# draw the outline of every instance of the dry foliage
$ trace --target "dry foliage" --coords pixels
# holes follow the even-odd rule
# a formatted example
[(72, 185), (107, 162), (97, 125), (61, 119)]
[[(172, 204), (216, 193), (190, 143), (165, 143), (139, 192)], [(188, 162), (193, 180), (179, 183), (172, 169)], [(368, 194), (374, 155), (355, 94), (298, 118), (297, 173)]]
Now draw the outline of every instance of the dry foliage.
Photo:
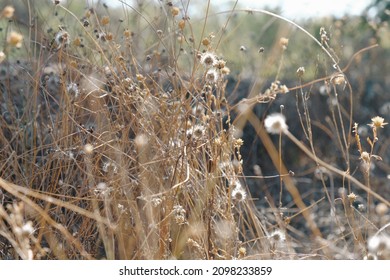
[[(68, 25), (44, 31), (49, 22), (23, 29), (17, 18), (13, 21), (15, 9), (5, 6), (0, 20), (6, 22), (4, 48), (0, 53), (0, 98), (1, 103), (0, 140), (0, 259), (214, 259), (389, 258), (390, 245), (388, 235), (384, 234), (389, 222), (388, 212), (389, 200), (371, 187), (370, 167), (373, 161), (381, 160), (375, 149), (385, 122), (381, 117), (372, 118), (372, 134), (367, 152), (359, 137), (358, 126), (352, 119), (352, 105), (345, 109), (338, 101), (338, 93), (352, 97), (352, 89), (331, 48), (325, 29), (321, 29), (320, 41), (298, 25), (267, 11), (236, 11), (271, 16), (301, 29), (327, 57), (337, 73), (304, 84), (305, 67), (299, 67), (297, 71), (299, 86), (291, 89), (279, 81), (285, 55), (292, 42), (283, 36), (273, 45), (280, 60), (275, 79), (268, 89), (232, 104), (226, 87), (231, 69), (228, 58), (223, 58), (219, 49), (235, 8), (228, 12), (222, 28), (207, 34), (209, 15), (206, 11), (199, 31), (190, 18), (188, 6), (176, 6), (166, 1), (132, 7), (124, 4), (124, 19), (119, 19), (105, 7), (87, 8), (81, 17), (56, 0), (49, 13), (66, 17)], [(266, 148), (271, 160), (280, 175), (280, 202), (268, 198), (268, 205), (256, 206), (246, 183), (241, 148), (244, 144), (240, 134), (246, 125), (251, 125)], [(334, 102), (333, 121), (345, 165), (342, 169), (317, 157), (313, 138), (308, 96), (304, 89), (316, 83), (324, 83), (326, 93)], [(299, 190), (293, 172), (286, 167), (282, 159), (281, 141), (286, 137), (317, 165), (313, 172), (322, 183), (325, 197), (308, 206)], [(272, 102), (296, 91), (300, 123), (306, 136), (306, 144), (299, 140), (289, 130), (282, 108), (281, 113), (269, 115), (264, 122), (253, 112), (254, 105)], [(355, 149), (357, 143), (365, 181), (356, 180), (350, 167), (350, 149)], [(320, 203), (327, 202), (325, 208), (331, 215), (331, 235), (313, 213)], [(366, 210), (354, 206), (356, 189), (366, 195)], [(286, 192), (293, 203), (288, 207), (294, 214), (282, 214), (287, 206), (280, 203)], [(23, 59), (13, 62), (7, 58), (22, 50)], [(342, 185), (335, 187), (333, 183), (334, 176), (342, 179)], [(305, 225), (293, 226), (292, 220), (300, 218)], [(258, 165), (256, 180), (265, 179)], [(29, 7), (32, 20), (37, 7)], [(239, 52), (248, 51), (242, 45)]]

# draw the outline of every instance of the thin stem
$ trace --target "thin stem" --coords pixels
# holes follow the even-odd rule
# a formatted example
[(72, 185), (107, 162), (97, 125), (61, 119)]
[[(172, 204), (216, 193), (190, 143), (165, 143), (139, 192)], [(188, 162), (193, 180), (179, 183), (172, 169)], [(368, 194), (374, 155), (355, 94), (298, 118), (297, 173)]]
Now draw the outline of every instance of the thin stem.
[(305, 147), (303, 143), (302, 143), (292, 134), (289, 131), (285, 131), (286, 136), (293, 142), (308, 156), (316, 162), (321, 166), (336, 174), (340, 175), (341, 177), (346, 178), (349, 180), (358, 187), (370, 194), (385, 204), (390, 207), (390, 203), (389, 201), (385, 199), (377, 193), (373, 191), (369, 188), (347, 173), (342, 171), (318, 158), (309, 151), (307, 147)]

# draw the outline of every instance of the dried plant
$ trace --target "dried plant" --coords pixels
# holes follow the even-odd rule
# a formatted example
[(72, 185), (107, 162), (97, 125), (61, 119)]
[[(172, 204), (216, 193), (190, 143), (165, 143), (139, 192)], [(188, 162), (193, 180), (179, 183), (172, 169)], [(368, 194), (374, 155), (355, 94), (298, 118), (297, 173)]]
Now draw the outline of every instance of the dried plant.
[[(220, 15), (212, 12), (209, 0), (202, 20), (192, 19), (190, 5), (142, 1), (132, 6), (123, 2), (119, 13), (113, 13), (106, 5), (86, 8), (81, 14), (79, 7), (54, 1), (48, 10), (39, 10), (39, 5), (29, 6), (30, 21), (35, 20), (35, 14), (43, 14), (34, 26), (25, 26), (16, 20), (17, 7), (7, 6), (3, 8), (0, 19), (5, 26), (0, 53), (0, 64), (5, 74), (0, 77), (1, 98), (0, 149), (0, 259), (289, 259), (312, 258), (389, 258), (388, 237), (384, 232), (389, 224), (388, 199), (372, 185), (372, 160), (381, 160), (377, 146), (380, 140), (378, 132), (387, 124), (382, 117), (372, 118), (372, 137), (367, 139), (369, 149), (365, 149), (359, 135), (359, 126), (353, 122), (352, 100), (340, 100), (339, 95), (352, 96), (352, 90), (345, 69), (341, 68), (329, 34), (321, 27), (319, 40), (298, 24), (268, 11), (251, 10), (249, 14), (270, 17), (296, 28), (315, 44), (336, 71), (306, 83), (302, 82), (309, 74), (307, 67), (300, 66), (293, 74), (298, 77), (298, 86), (290, 87), (282, 81), (290, 49), (294, 43), (289, 34), (282, 34), (275, 40), (269, 60), (275, 78), (261, 90), (255, 85), (247, 97), (234, 102), (235, 91), (227, 91), (229, 80), (241, 65), (233, 63), (238, 55), (225, 55), (234, 44), (226, 46), (226, 42), (235, 31), (229, 27), (235, 13), (247, 14), (249, 10), (242, 10), (233, 5), (224, 15), (220, 25), (207, 24)], [(334, 130), (334, 142), (343, 160), (342, 168), (320, 157), (313, 131), (314, 122), (306, 88), (322, 83), (325, 87), (325, 95), (332, 101), (329, 124)], [(280, 185), (277, 198), (264, 192), (267, 204), (258, 204), (248, 183), (252, 178), (257, 182), (268, 178), (257, 164), (254, 177), (247, 176), (243, 148), (247, 145), (244, 130), (248, 125), (254, 130), (278, 175), (274, 176)], [(282, 143), (288, 140), (290, 146), (297, 146), (305, 157), (315, 165), (312, 173), (321, 183), (324, 193), (322, 198), (309, 204), (298, 186), (295, 172), (287, 168)], [(298, 116), (294, 121), (286, 116), (287, 106), (279, 106), (281, 112), (257, 115), (254, 108), (280, 99), (294, 97), (295, 92)], [(326, 202), (331, 215), (330, 232), (324, 228), (315, 214), (315, 209)], [(292, 134), (293, 121), (302, 126), (306, 143)], [(364, 175), (364, 182), (356, 176), (352, 166), (360, 161)], [(236, 49), (243, 57), (251, 53), (251, 47), (239, 44)], [(364, 193), (366, 210), (354, 206)], [(360, 157), (354, 161), (351, 150), (356, 144)], [(263, 55), (268, 51), (263, 47), (256, 47), (255, 55)], [(303, 225), (293, 224), (298, 219)], [(237, 78), (236, 89), (241, 84)]]

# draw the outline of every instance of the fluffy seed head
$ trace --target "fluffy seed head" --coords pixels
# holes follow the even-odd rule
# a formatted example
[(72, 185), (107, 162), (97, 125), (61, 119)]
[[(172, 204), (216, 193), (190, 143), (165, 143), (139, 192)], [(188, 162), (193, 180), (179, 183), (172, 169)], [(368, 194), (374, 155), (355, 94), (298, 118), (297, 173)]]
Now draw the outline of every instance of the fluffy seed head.
[(275, 134), (279, 134), (287, 131), (288, 129), (284, 115), (283, 115), (279, 113), (274, 113), (270, 115), (268, 115), (265, 119), (264, 124), (266, 129), (268, 133)]
[(390, 238), (388, 235), (382, 234), (378, 234), (380, 235), (375, 235), (369, 238), (367, 246), (369, 251), (369, 252), (374, 253), (385, 250), (390, 250)]
[(207, 71), (206, 76), (206, 78), (205, 76), (207, 82), (212, 83), (213, 83), (217, 82), (218, 78), (218, 73), (215, 69), (211, 69)]
[(216, 56), (212, 53), (208, 52), (206, 52), (201, 55), (200, 61), (204, 66), (209, 67), (213, 66), (214, 64), (217, 60)]
[(111, 170), (114, 174), (116, 174), (118, 170), (118, 168), (115, 162), (111, 161), (107, 161), (109, 162), (104, 162), (102, 168), (103, 172), (107, 173)]
[(179, 20), (178, 26), (180, 30), (183, 30), (185, 27), (185, 20), (181, 20), (180, 22)]
[(361, 153), (361, 155), (360, 159), (361, 159), (365, 162), (367, 163), (370, 162), (370, 154), (368, 152), (364, 151)]
[(134, 142), (136, 146), (136, 147), (140, 149), (145, 147), (148, 144), (149, 140), (147, 136), (147, 135), (140, 133), (142, 134), (139, 134), (135, 137)]
[(197, 138), (201, 138), (204, 135), (205, 131), (205, 130), (204, 126), (200, 125), (196, 125), (195, 127), (194, 125), (193, 132), (193, 136)]
[(276, 230), (270, 234), (269, 238), (273, 240), (273, 241), (280, 242), (284, 242), (286, 239), (285, 233), (280, 230)]
[(238, 257), (240, 258), (244, 258), (246, 256), (247, 252), (247, 251), (245, 247), (240, 247), (238, 250)]
[(70, 41), (70, 38), (69, 33), (63, 30), (62, 30), (58, 32), (55, 37), (55, 42), (57, 49), (58, 50), (65, 46), (69, 45)]
[(85, 144), (87, 145), (84, 145), (84, 152), (87, 154), (92, 154), (94, 149), (93, 145), (89, 144)]
[(320, 33), (321, 41), (323, 44), (327, 42), (328, 40), (329, 42), (329, 39), (327, 35), (327, 33), (324, 27), (321, 27), (320, 29)]
[(233, 190), (232, 191), (232, 198), (236, 201), (240, 202), (245, 201), (247, 195), (246, 192), (239, 181), (237, 179), (234, 183), (235, 186)]

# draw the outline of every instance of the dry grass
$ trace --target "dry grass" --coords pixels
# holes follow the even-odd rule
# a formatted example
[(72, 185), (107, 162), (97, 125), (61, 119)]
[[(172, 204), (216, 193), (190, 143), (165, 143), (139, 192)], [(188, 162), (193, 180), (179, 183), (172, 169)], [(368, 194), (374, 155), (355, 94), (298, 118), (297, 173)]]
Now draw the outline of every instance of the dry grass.
[[(231, 9), (224, 14), (224, 22), (209, 33), (209, 23), (216, 15), (210, 12), (210, 0), (201, 19), (191, 20), (191, 3), (172, 5), (163, 1), (154, 4), (145, 1), (135, 6), (123, 5), (121, 17), (102, 6), (86, 9), (81, 17), (67, 6), (53, 4), (48, 13), (59, 17), (25, 28), (9, 8), (0, 19), (6, 23), (2, 55), (10, 59), (0, 63), (1, 114), (0, 129), (0, 259), (282, 259), (389, 258), (390, 244), (387, 232), (389, 198), (371, 185), (370, 166), (381, 157), (376, 154), (378, 142), (382, 141), (380, 133), (386, 123), (380, 118), (373, 118), (368, 146), (359, 138), (358, 125), (353, 122), (352, 88), (331, 46), (325, 29), (321, 29), (319, 40), (297, 24), (267, 11), (250, 11), (251, 16), (266, 15), (296, 27), (325, 55), (327, 63), (336, 71), (304, 84), (305, 68), (297, 70), (299, 86), (289, 88), (278, 81), (282, 73), (289, 40), (282, 36), (273, 46), (275, 50), (270, 60), (277, 60), (274, 81), (268, 89), (232, 104), (232, 93), (225, 91), (230, 71), (229, 59), (222, 57), (227, 28), (235, 12), (244, 13), (249, 11)], [(241, 148), (244, 144), (240, 134), (248, 124), (252, 126), (279, 174), (280, 192), (276, 200), (267, 194), (267, 205), (256, 205), (247, 186)], [(318, 157), (309, 103), (310, 97), (304, 89), (318, 83), (326, 85), (325, 93), (334, 101), (330, 123), (334, 127), (335, 138), (334, 147), (340, 151), (343, 162), (341, 167)], [(294, 172), (288, 170), (283, 159), (282, 143), (286, 138), (300, 149), (315, 165), (313, 171), (322, 185), (323, 197), (309, 204), (300, 192)], [(295, 121), (301, 125), (306, 139), (299, 141), (288, 128), (283, 117), (275, 115), (264, 123), (254, 112), (255, 105), (268, 103), (296, 92), (299, 117)], [(40, 10), (29, 1), (25, 1), (31, 22)], [(355, 176), (351, 166), (361, 162), (364, 182)], [(366, 209), (355, 207), (356, 192), (362, 193)], [(318, 219), (317, 212), (319, 207), (332, 218), (324, 222)], [(55, 31), (50, 30), (57, 21), (64, 26)], [(349, 97), (346, 104), (338, 99), (339, 94)], [(266, 179), (259, 169), (255, 180)], [(16, 63), (9, 62), (19, 54), (22, 58)], [(290, 205), (282, 202), (286, 196), (291, 197)], [(357, 149), (360, 159), (350, 158)]]

